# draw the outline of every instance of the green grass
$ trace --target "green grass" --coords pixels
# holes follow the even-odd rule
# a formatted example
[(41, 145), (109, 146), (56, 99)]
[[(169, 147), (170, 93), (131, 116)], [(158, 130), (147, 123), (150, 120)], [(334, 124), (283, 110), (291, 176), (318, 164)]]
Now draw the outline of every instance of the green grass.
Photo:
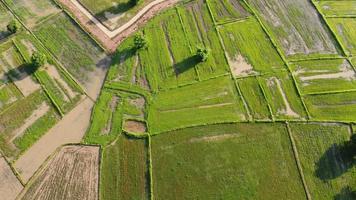
[(286, 127), (282, 124), (277, 123), (269, 124), (260, 123), (256, 124), (238, 123), (240, 124), (225, 124), (195, 127), (167, 133), (152, 137), (153, 182), (155, 199), (267, 199), (306, 199), (293, 155)]
[[(300, 97), (299, 97), (291, 76), (284, 72), (279, 74), (271, 75), (266, 75), (258, 78), (260, 82), (262, 87), (266, 94), (267, 101), (271, 107), (273, 114), (276, 119), (304, 119), (306, 116), (305, 110), (301, 101)], [(288, 106), (290, 109), (289, 111)]]
[(255, 18), (251, 18), (240, 22), (229, 24), (219, 27), (219, 32), (221, 33), (226, 51), (228, 55), (231, 60), (236, 60), (239, 55), (243, 56), (245, 58), (246, 62), (253, 66), (254, 71), (261, 72), (267, 72), (276, 71), (284, 68), (284, 64), (281, 58), (278, 53), (274, 48), (272, 44), (267, 36)]
[(271, 116), (268, 106), (267, 102), (263, 94), (263, 92), (260, 85), (259, 84), (258, 80), (254, 77), (250, 77), (250, 78), (239, 79), (237, 82), (241, 90), (241, 92), (246, 102), (251, 114), (254, 119), (258, 120), (263, 119), (261, 120), (269, 119), (272, 117)]
[[(299, 157), (307, 185), (311, 194), (311, 199), (340, 199), (335, 197), (346, 187), (356, 188), (356, 168), (352, 167), (352, 163), (347, 162), (344, 157), (345, 154), (343, 148), (345, 141), (349, 140), (350, 135), (348, 126), (337, 124), (291, 124), (291, 130), (297, 146)], [(353, 199), (350, 193), (346, 193), (342, 199)]]
[(331, 27), (337, 35), (338, 38), (341, 43), (345, 49), (347, 54), (350, 55), (355, 55), (356, 53), (356, 19), (354, 18), (329, 18), (328, 21)]
[(355, 8), (356, 6), (356, 2), (354, 1), (342, 0), (339, 0), (335, 1), (321, 1), (317, 2), (317, 4), (325, 16), (356, 16), (356, 12)]
[(321, 120), (349, 121), (356, 122), (356, 105), (355, 101), (356, 97), (356, 92), (348, 92), (346, 93), (325, 94), (319, 95), (311, 95), (305, 97), (305, 102), (312, 117), (313, 118)]
[(212, 14), (214, 18), (218, 23), (222, 23), (227, 22), (238, 19), (246, 18), (246, 17), (250, 16), (249, 12), (247, 11), (246, 7), (242, 1), (240, 0), (209, 0), (208, 2), (212, 10)]
[(1, 89), (0, 90), (0, 112), (4, 111), (6, 109), (13, 104), (13, 103), (22, 98), (22, 94), (21, 93), (16, 87), (12, 82), (8, 83)]
[(39, 23), (60, 11), (52, 1), (44, 0), (29, 1), (27, 0), (5, 0), (6, 4), (14, 11), (16, 15), (18, 15), (21, 20), (22, 21), (28, 26), (32, 27), (39, 24)]
[(90, 77), (90, 73), (94, 71), (96, 67), (97, 62), (103, 57), (103, 52), (86, 33), (79, 28), (72, 20), (63, 14), (61, 14), (47, 21), (35, 30), (35, 33), (39, 38), (46, 46), (59, 60), (67, 69), (70, 73), (80, 81), (84, 83), (88, 82)]
[(153, 97), (148, 116), (151, 132), (154, 134), (174, 129), (198, 125), (208, 124), (222, 122), (233, 122), (246, 120), (247, 117), (240, 97), (237, 93), (233, 81), (228, 77), (223, 77), (214, 79), (187, 86), (158, 93), (157, 95)]
[(136, 139), (130, 138), (124, 135), (120, 135), (115, 143), (104, 148), (102, 156), (100, 182), (100, 199), (105, 200), (142, 200), (149, 199), (148, 180), (147, 143), (146, 139)]
[(338, 50), (332, 37), (325, 24), (321, 20), (317, 13), (317, 11), (309, 0), (286, 0), (282, 1), (276, 0), (247, 0), (252, 8), (257, 14), (277, 44), (283, 51), (286, 56), (292, 58), (310, 57), (335, 56), (338, 54)]
[(316, 60), (296, 62), (291, 65), (292, 70), (296, 76), (297, 81), (302, 93), (304, 94), (321, 92), (336, 91), (341, 91), (345, 90), (356, 89), (356, 75), (354, 70), (348, 61), (344, 59), (329, 59), (325, 60)]

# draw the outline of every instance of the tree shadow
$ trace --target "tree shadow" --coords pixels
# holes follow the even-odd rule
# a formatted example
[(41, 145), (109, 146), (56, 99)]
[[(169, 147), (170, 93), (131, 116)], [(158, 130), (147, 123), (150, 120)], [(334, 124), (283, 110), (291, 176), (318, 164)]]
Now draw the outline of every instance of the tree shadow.
[(124, 63), (129, 59), (135, 55), (138, 54), (138, 49), (137, 49), (134, 47), (128, 47), (122, 50), (117, 50), (112, 58), (112, 63), (118, 64), (123, 63)]
[(356, 191), (354, 190), (349, 186), (345, 187), (339, 192), (341, 193), (339, 193), (334, 196), (334, 200), (355, 200), (356, 198)]
[(6, 38), (11, 35), (11, 32), (7, 31), (0, 31), (0, 41)]
[(336, 178), (340, 176), (354, 166), (356, 162), (355, 157), (355, 148), (351, 143), (351, 141), (347, 141), (342, 144), (333, 144), (322, 156), (317, 163), (317, 168), (315, 172), (316, 176), (322, 180), (327, 181), (325, 180), (330, 180)]
[(193, 56), (191, 56), (185, 59), (180, 62), (177, 63), (173, 66), (175, 70), (176, 75), (179, 76), (181, 74), (194, 67), (201, 62), (199, 56), (195, 55)]
[(32, 64), (28, 63), (25, 63), (16, 68), (10, 70), (6, 73), (4, 74), (9, 77), (10, 77), (13, 82), (19, 81), (22, 80), (36, 72), (37, 68)]

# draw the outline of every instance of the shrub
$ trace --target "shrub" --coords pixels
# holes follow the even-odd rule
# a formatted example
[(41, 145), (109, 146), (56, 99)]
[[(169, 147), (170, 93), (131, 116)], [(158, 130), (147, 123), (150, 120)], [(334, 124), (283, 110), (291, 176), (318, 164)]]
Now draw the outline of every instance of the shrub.
[(134, 44), (136, 49), (148, 48), (146, 47), (148, 46), (146, 38), (141, 34), (136, 34), (134, 40)]
[(42, 53), (38, 52), (34, 52), (32, 56), (31, 57), (31, 61), (34, 67), (38, 68), (39, 67), (43, 66), (47, 61), (46, 55)]
[(18, 21), (16, 20), (12, 20), (7, 26), (7, 30), (12, 33), (16, 33), (20, 28), (20, 25)]
[(140, 1), (141, 0), (130, 0), (131, 5), (136, 6)]

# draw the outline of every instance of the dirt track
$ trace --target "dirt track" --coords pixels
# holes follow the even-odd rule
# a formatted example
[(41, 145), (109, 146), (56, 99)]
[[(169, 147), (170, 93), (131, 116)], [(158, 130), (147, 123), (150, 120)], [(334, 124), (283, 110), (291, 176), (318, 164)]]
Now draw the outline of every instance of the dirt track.
[(94, 17), (82, 6), (75, 0), (56, 0), (59, 2), (68, 10), (71, 12), (71, 13), (82, 26), (101, 43), (102, 46), (110, 52), (114, 52), (119, 44), (127, 37), (135, 31), (142, 25), (145, 23), (156, 14), (162, 10), (175, 4), (180, 0), (157, 0), (149, 4), (145, 7), (135, 16), (128, 22), (114, 31), (110, 31)]

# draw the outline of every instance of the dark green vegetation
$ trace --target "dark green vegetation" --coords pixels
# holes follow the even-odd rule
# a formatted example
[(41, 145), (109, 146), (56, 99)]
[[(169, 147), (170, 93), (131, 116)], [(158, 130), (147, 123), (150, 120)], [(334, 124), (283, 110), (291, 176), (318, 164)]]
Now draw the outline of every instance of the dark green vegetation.
[(16, 33), (20, 28), (20, 26), (21, 26), (17, 20), (12, 20), (12, 22), (11, 20), (7, 26), (7, 30), (12, 33)]

